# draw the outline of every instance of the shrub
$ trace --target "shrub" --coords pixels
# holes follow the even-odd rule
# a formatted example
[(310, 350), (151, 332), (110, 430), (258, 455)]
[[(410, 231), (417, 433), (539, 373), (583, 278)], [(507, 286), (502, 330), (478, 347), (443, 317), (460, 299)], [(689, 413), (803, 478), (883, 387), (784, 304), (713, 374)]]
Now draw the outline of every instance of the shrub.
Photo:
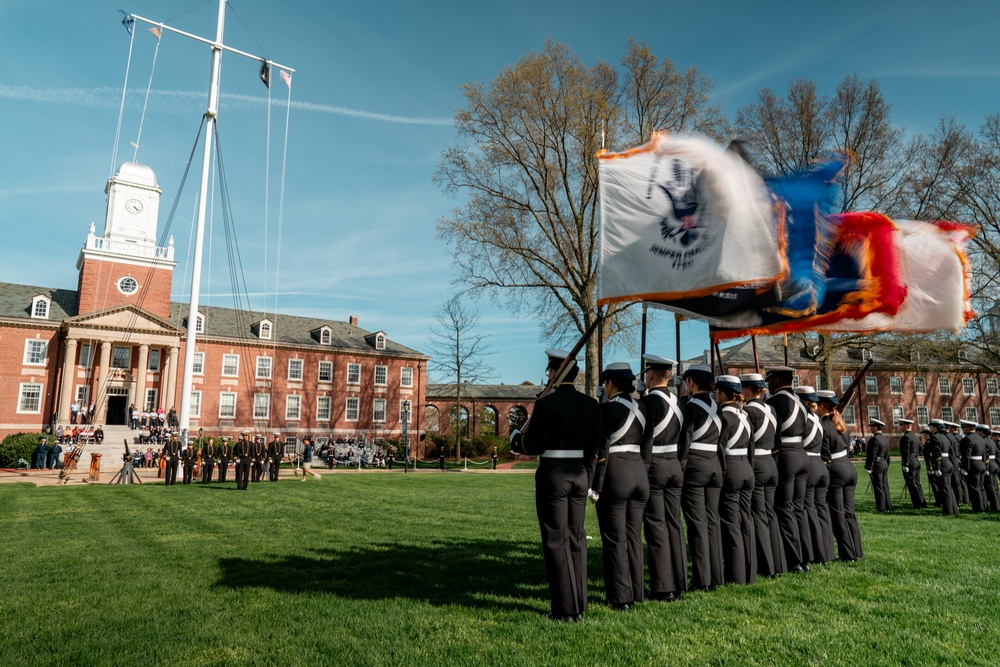
[(0, 444), (0, 467), (9, 468), (16, 468), (18, 459), (23, 458), (33, 465), (34, 461), (34, 453), (40, 437), (48, 437), (51, 445), (53, 437), (42, 433), (18, 433), (7, 436)]

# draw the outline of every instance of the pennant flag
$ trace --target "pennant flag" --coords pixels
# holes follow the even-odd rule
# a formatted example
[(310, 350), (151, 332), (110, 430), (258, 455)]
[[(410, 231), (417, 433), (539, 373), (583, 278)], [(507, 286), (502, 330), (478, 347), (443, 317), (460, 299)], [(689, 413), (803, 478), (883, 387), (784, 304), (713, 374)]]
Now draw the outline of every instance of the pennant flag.
[(119, 9), (118, 11), (123, 15), (122, 21), (121, 22), (131, 36), (133, 35), (134, 24), (135, 20), (132, 16), (123, 10)]
[(285, 82), (286, 86), (290, 89), (291, 83), (291, 75), (284, 70), (279, 70), (279, 74), (281, 79)]
[(773, 204), (760, 177), (736, 155), (700, 137), (672, 138), (657, 132), (646, 145), (620, 153), (599, 152), (601, 211), (600, 259), (598, 304), (635, 300), (655, 301), (706, 296), (734, 286), (773, 284), (785, 274)]
[(260, 78), (264, 84), (269, 90), (270, 87), (270, 78), (271, 70), (270, 66), (267, 62), (263, 62), (261, 66), (260, 74)]
[(161, 37), (161, 29), (155, 26), (148, 29), (150, 32), (154, 34), (158, 41)]

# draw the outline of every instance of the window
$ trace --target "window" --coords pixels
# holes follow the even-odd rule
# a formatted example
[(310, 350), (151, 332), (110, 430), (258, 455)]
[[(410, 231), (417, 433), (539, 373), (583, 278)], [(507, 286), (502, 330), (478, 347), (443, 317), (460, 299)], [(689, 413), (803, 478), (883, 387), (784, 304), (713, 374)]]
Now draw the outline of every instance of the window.
[(856, 419), (856, 411), (855, 406), (851, 405), (844, 407), (842, 415), (844, 419), (846, 425), (852, 426), (856, 426), (857, 422)]
[(300, 419), (301, 411), (301, 396), (297, 395), (290, 395), (286, 397), (286, 411), (285, 416), (286, 420), (296, 420)]
[(347, 384), (360, 384), (361, 369), (361, 365), (356, 363), (348, 363), (347, 380)]
[(200, 418), (201, 406), (201, 399), (202, 391), (191, 391), (190, 413), (190, 417)]
[(236, 406), (237, 394), (234, 392), (220, 392), (219, 415), (220, 418), (236, 418)]
[(413, 370), (410, 366), (401, 368), (400, 385), (402, 387), (413, 387)]
[(867, 408), (868, 416), (869, 420), (875, 419), (881, 421), (880, 407), (877, 405), (868, 405)]
[(921, 376), (915, 376), (913, 380), (914, 386), (914, 390), (915, 394), (920, 395), (926, 395), (927, 391), (925, 378)]
[(996, 378), (986, 378), (986, 388), (988, 396), (1000, 396), (1000, 381)]
[(80, 346), (80, 356), (79, 365), (85, 367), (89, 367), (92, 359), (92, 347), (90, 343), (85, 343)]
[(792, 387), (795, 388), (801, 386), (800, 376), (798, 374), (794, 374), (792, 380)]
[(303, 376), (303, 359), (290, 359), (288, 363), (288, 380), (302, 380)]
[(272, 358), (259, 356), (256, 360), (256, 379), (271, 379)]
[(878, 384), (877, 377), (870, 376), (866, 376), (865, 379), (866, 394), (871, 395), (878, 395)]
[(918, 425), (925, 426), (929, 424), (929, 409), (925, 406), (917, 406), (916, 409), (917, 421)]
[(147, 370), (155, 372), (159, 370), (160, 366), (160, 349), (154, 349), (149, 351), (147, 361)]
[(862, 360), (865, 361), (869, 361), (873, 359), (873, 354), (871, 350), (864, 349), (863, 351), (862, 349)]
[(990, 409), (989, 407), (990, 425), (992, 427), (1000, 427), (1000, 408), (992, 407)]
[(345, 420), (348, 421), (359, 421), (360, 405), (360, 399), (355, 397), (350, 397), (346, 399)]
[(978, 422), (978, 412), (977, 408), (972, 406), (965, 407), (965, 419), (971, 421)]
[(822, 375), (818, 375), (816, 381), (815, 390), (825, 390), (826, 381)]
[(891, 410), (893, 423), (894, 424), (899, 423), (897, 422), (905, 417), (904, 410), (902, 406), (892, 406)]
[(332, 340), (331, 331), (328, 329), (322, 329), (320, 335), (320, 343), (324, 345), (330, 345)]
[(373, 422), (386, 422), (386, 399), (380, 398), (376, 398), (373, 402)]
[(331, 418), (331, 412), (332, 400), (330, 396), (322, 396), (317, 397), (316, 414), (316, 421), (329, 421)]
[(237, 377), (239, 369), (239, 355), (233, 354), (224, 354), (223, 357), (222, 372), (222, 376), (227, 377)]
[(89, 401), (90, 387), (86, 385), (79, 385), (76, 387), (75, 398), (76, 402), (82, 405), (89, 405)]
[(111, 367), (117, 369), (129, 369), (131, 364), (131, 348), (125, 347), (114, 347), (112, 350), (112, 354)]
[(408, 400), (401, 400), (400, 403), (400, 414), (399, 421), (402, 423), (408, 423), (412, 414), (412, 401)]
[(204, 375), (204, 366), (205, 352), (195, 352), (193, 360), (193, 374), (198, 375)]
[(921, 355), (918, 350), (911, 350), (909, 355), (911, 362), (915, 362), (920, 361)]
[(24, 358), (23, 363), (27, 365), (44, 365), (47, 354), (47, 341), (35, 339), (30, 339), (25, 342)]
[(975, 391), (974, 382), (972, 378), (962, 378), (963, 394), (966, 396), (975, 396)]
[(376, 335), (375, 342), (375, 348), (378, 350), (385, 350), (386, 337), (380, 333)]
[(253, 415), (254, 419), (267, 419), (269, 416), (270, 398), (270, 394), (254, 394), (254, 411)]
[(388, 366), (375, 366), (374, 383), (377, 386), (387, 386), (387, 374)]
[(958, 360), (961, 362), (969, 362), (970, 358), (969, 357), (968, 351), (964, 350), (959, 350), (957, 354)]
[(852, 378), (848, 376), (841, 376), (840, 380), (841, 386), (841, 394), (843, 394), (850, 386), (852, 382)]
[(954, 415), (953, 410), (951, 406), (945, 406), (941, 408), (942, 420), (949, 422), (954, 422)]
[(333, 363), (329, 361), (320, 361), (318, 367), (318, 378), (319, 382), (332, 382), (333, 378)]
[(950, 396), (952, 393), (951, 388), (950, 379), (946, 378), (939, 378), (939, 391), (940, 395), (945, 396)]
[(33, 301), (31, 313), (31, 317), (34, 318), (47, 319), (49, 312), (49, 299), (38, 295)]
[(890, 377), (890, 393), (896, 395), (902, 395), (902, 378), (895, 376)]
[(271, 323), (267, 321), (262, 321), (259, 326), (259, 338), (264, 339), (271, 339), (272, 335), (272, 330)]
[(129, 295), (134, 294), (138, 289), (138, 284), (136, 280), (130, 276), (126, 276), (119, 279), (117, 283), (117, 287), (122, 294)]
[(195, 329), (196, 333), (204, 333), (205, 329), (205, 319), (203, 315), (197, 313), (195, 323)]
[(158, 390), (155, 388), (147, 388), (145, 399), (144, 410), (148, 412), (155, 411), (158, 406)]
[(37, 414), (41, 412), (41, 399), (42, 385), (39, 383), (20, 383), (18, 407), (17, 413), (32, 413)]

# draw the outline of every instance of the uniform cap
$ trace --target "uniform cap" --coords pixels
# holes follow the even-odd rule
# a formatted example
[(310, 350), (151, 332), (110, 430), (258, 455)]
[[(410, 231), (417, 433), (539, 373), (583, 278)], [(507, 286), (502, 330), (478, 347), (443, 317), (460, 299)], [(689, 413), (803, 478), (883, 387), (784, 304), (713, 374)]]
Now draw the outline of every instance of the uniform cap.
[(765, 377), (775, 373), (794, 373), (794, 368), (787, 366), (765, 366), (764, 371)]
[(990, 433), (991, 429), (991, 427), (985, 424), (978, 424), (976, 428), (976, 430), (981, 432)]
[(574, 363), (578, 360), (574, 357), (570, 357), (569, 351), (556, 348), (550, 348), (545, 351), (545, 353), (548, 358), (548, 368), (558, 369), (568, 357)]
[(650, 370), (672, 370), (677, 363), (675, 360), (651, 354), (644, 354), (642, 358), (643, 360), (643, 371)]
[(618, 380), (632, 382), (635, 380), (635, 376), (627, 362), (616, 362), (605, 367), (601, 374), (600, 379), (602, 383), (609, 380)]
[(950, 422), (945, 422), (948, 427), (951, 428), (958, 428), (960, 424), (953, 422), (948, 421)]
[(899, 425), (909, 425), (914, 423), (913, 420), (905, 419), (899, 419), (895, 422)]
[(942, 420), (938, 419), (933, 419), (929, 421), (929, 426), (933, 426), (938, 428), (942, 428), (946, 427), (946, 423)]
[(931, 432), (929, 427), (924, 427), (921, 432), (921, 433), (925, 433), (930, 434)]
[(830, 390), (818, 390), (815, 392), (819, 402), (827, 403), (835, 406), (839, 406), (840, 402), (836, 396), (835, 392)]
[(960, 424), (962, 428), (970, 428), (974, 429), (977, 428), (978, 424), (977, 422), (969, 420), (960, 420)]
[(751, 386), (763, 389), (767, 387), (766, 381), (764, 379), (763, 375), (756, 373), (750, 373), (746, 374), (741, 374), (739, 377), (741, 384), (745, 386)]
[(709, 366), (702, 364), (692, 364), (684, 371), (683, 378), (695, 378), (701, 380), (702, 382), (709, 383), (714, 381), (714, 374)]
[(731, 375), (719, 375), (715, 379), (716, 388), (723, 388), (735, 393), (742, 393), (742, 385), (739, 377)]
[(811, 386), (803, 385), (798, 387), (794, 388), (794, 392), (801, 400), (805, 401), (818, 402), (819, 400), (814, 388)]
[(884, 422), (878, 419), (873, 418), (869, 419), (869, 421), (870, 426), (876, 426), (880, 428), (885, 426)]

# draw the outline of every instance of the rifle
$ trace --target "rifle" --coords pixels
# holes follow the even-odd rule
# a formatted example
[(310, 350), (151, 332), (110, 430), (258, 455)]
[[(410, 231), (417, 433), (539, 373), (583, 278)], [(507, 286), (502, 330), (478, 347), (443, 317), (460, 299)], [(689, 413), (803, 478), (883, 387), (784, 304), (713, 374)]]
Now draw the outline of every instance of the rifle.
[(867, 363), (856, 375), (854, 379), (847, 389), (844, 392), (840, 399), (841, 407), (850, 403), (861, 381), (873, 363), (874, 359), (870, 359)]

